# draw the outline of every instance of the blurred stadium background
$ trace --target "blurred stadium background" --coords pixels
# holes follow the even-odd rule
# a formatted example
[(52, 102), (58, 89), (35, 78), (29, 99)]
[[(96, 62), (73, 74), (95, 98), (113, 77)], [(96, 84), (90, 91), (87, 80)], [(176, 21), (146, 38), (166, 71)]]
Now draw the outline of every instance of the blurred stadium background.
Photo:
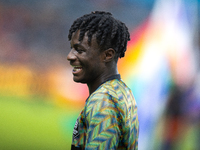
[(59, 150), (70, 149), (73, 128), (76, 119), (83, 106), (88, 94), (87, 88), (85, 85), (74, 83), (72, 79), (71, 69), (66, 58), (70, 48), (67, 37), (69, 28), (75, 19), (86, 13), (97, 10), (110, 11), (114, 17), (126, 23), (131, 33), (131, 40), (128, 45), (126, 56), (119, 61), (119, 70), (123, 80), (127, 83), (134, 93), (138, 106), (140, 126), (139, 150), (200, 150), (200, 72), (199, 68), (200, 48), (200, 20), (199, 0), (100, 0), (15, 0), (1, 0), (0, 3), (0, 150)]

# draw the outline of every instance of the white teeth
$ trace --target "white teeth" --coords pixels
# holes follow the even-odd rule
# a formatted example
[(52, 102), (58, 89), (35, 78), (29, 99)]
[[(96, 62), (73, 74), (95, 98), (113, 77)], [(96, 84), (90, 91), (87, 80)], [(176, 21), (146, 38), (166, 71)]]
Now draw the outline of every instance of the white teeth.
[(73, 66), (72, 65), (73, 69), (74, 72), (79, 71), (82, 69), (82, 66)]
[(72, 70), (77, 71), (82, 70), (80, 69), (73, 68), (75, 69)]

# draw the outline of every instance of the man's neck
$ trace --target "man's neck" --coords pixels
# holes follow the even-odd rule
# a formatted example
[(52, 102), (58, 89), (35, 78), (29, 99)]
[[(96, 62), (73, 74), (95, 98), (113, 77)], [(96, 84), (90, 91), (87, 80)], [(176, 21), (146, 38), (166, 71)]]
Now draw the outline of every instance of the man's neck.
[(99, 86), (110, 78), (110, 77), (118, 74), (118, 71), (113, 72), (111, 75), (111, 73), (107, 75), (102, 75), (96, 79), (94, 79), (96, 80), (90, 83), (87, 83), (87, 84), (89, 91), (89, 95), (91, 95)]

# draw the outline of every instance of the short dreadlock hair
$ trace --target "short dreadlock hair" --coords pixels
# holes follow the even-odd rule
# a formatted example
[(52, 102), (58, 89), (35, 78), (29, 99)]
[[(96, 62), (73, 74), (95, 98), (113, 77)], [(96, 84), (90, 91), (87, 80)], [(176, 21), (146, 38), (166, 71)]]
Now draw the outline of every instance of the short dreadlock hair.
[(130, 39), (130, 35), (128, 31), (128, 29), (124, 23), (120, 21), (113, 18), (111, 13), (102, 11), (94, 11), (96, 12), (92, 12), (89, 14), (83, 15), (83, 16), (75, 20), (71, 27), (69, 31), (68, 37), (69, 41), (71, 40), (72, 36), (73, 33), (80, 29), (79, 41), (82, 41), (86, 32), (87, 32), (88, 40), (88, 44), (90, 45), (91, 44), (91, 40), (93, 35), (96, 34), (96, 40), (98, 44), (102, 50), (105, 50), (109, 48), (113, 48), (115, 50), (116, 54), (115, 58), (118, 59), (118, 57), (124, 57), (127, 46), (127, 43)]

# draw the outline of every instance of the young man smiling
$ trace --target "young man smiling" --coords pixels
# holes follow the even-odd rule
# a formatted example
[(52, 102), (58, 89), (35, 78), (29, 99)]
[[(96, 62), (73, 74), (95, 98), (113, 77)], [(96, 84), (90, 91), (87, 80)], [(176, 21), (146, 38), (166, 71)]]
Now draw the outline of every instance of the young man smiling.
[(112, 17), (110, 12), (97, 11), (85, 15), (75, 20), (71, 27), (68, 35), (71, 46), (71, 50), (68, 55), (67, 58), (73, 68), (73, 81), (87, 84), (89, 91), (89, 96), (86, 101), (85, 105), (78, 118), (74, 127), (72, 144), (71, 149), (74, 150), (80, 150), (84, 149), (89, 150), (109, 150), (122, 149), (131, 150), (138, 149), (138, 141), (139, 127), (136, 102), (131, 91), (121, 79), (117, 69), (117, 64), (118, 58), (124, 57), (128, 41), (131, 39), (127, 28), (124, 23)]

